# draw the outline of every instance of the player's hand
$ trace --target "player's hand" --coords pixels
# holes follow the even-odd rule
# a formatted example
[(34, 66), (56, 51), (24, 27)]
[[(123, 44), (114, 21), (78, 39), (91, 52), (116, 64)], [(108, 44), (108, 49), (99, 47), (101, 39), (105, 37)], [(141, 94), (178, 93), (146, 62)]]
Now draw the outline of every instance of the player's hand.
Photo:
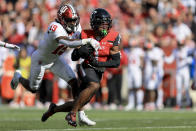
[(100, 48), (100, 44), (97, 40), (93, 39), (91, 39), (90, 44), (96, 51)]
[(89, 43), (90, 43), (90, 42), (92, 38), (88, 38), (86, 39), (82, 39), (82, 44), (85, 45)]
[(100, 43), (96, 40), (92, 38), (88, 38), (86, 39), (82, 39), (82, 41), (83, 45), (88, 44), (89, 44), (97, 51), (100, 47)]
[(20, 47), (16, 45), (12, 44), (10, 44), (6, 43), (5, 48), (14, 49), (18, 50), (19, 51), (20, 51)]
[(0, 46), (11, 49), (15, 49), (19, 51), (20, 51), (20, 47), (16, 45), (7, 43), (2, 41), (0, 41)]
[(81, 58), (85, 59), (89, 57), (89, 49), (85, 47), (87, 46), (81, 46), (78, 50), (78, 54)]

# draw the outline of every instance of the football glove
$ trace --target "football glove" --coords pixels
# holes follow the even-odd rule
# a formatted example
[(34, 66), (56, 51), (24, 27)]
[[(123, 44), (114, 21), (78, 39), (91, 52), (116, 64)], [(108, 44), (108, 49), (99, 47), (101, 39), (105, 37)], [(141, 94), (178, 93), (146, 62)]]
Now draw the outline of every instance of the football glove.
[(96, 40), (92, 38), (88, 38), (86, 39), (82, 39), (83, 46), (84, 45), (89, 44), (97, 51), (100, 47), (100, 43)]
[(0, 46), (10, 49), (15, 49), (19, 51), (20, 51), (20, 47), (16, 45), (7, 43), (2, 41), (0, 41)]
[(87, 59), (89, 55), (89, 51), (87, 47), (86, 46), (82, 46), (78, 49), (78, 53), (81, 58), (86, 59)]

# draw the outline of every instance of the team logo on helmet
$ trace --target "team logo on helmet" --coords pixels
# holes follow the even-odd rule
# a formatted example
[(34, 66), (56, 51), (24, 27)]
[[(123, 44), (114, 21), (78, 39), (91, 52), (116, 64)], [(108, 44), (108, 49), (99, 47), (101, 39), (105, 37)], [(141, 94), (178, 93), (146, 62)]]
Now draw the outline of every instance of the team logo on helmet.
[(79, 19), (80, 19), (78, 14), (75, 9), (74, 9), (72, 5), (68, 4), (64, 4), (66, 5), (62, 5), (59, 9), (57, 13), (57, 18), (59, 22), (64, 28), (64, 29), (70, 33), (75, 32), (77, 30), (79, 23)]

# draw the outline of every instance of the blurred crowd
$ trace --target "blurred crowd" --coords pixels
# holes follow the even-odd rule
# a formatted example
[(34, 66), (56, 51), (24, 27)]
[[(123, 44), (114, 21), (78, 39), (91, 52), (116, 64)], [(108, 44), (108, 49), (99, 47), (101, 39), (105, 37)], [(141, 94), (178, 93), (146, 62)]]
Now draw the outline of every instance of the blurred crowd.
[[(195, 89), (196, 85), (194, 82), (196, 78), (195, 71), (195, 64), (196, 52), (195, 48), (196, 38), (196, 4), (195, 0), (108, 0), (71, 0), (69, 1), (76, 9), (80, 16), (80, 22), (83, 29), (90, 29), (90, 14), (96, 8), (105, 8), (111, 14), (113, 21), (112, 20), (113, 28), (121, 34), (122, 41), (120, 46), (121, 50), (121, 64), (119, 68), (115, 69), (107, 69), (104, 74), (100, 90), (86, 108), (89, 109), (93, 108), (100, 109), (121, 109), (130, 110), (135, 108), (138, 110), (150, 110), (161, 109), (165, 106), (175, 107), (177, 109), (184, 108), (190, 108), (192, 105), (192, 99), (189, 94), (190, 88)], [(0, 75), (1, 103), (14, 107), (36, 106), (40, 108), (48, 105), (51, 101), (60, 104), (71, 98), (71, 90), (67, 84), (62, 80), (53, 75), (49, 70), (46, 72), (38, 95), (31, 94), (22, 88), (17, 88), (14, 92), (9, 85), (15, 70), (20, 69), (23, 77), (28, 78), (30, 69), (31, 57), (32, 52), (37, 48), (39, 41), (43, 36), (48, 27), (49, 22), (55, 21), (57, 10), (62, 1), (60, 0), (0, 0), (0, 40), (10, 43), (19, 45), (22, 48), (20, 52), (9, 50), (4, 48), (0, 48)], [(72, 62), (70, 58), (71, 51), (69, 48), (64, 55), (66, 60), (71, 66), (75, 70), (76, 63)]]

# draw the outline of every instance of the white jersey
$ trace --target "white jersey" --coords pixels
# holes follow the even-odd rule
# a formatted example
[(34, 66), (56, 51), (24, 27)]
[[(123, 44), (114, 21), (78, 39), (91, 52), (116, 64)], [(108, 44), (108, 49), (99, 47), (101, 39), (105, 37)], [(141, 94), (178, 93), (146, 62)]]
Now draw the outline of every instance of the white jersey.
[(182, 49), (178, 49), (178, 48), (174, 50), (170, 56), (165, 58), (165, 62), (167, 63), (171, 63), (175, 60), (176, 60), (177, 70), (184, 68), (188, 68), (188, 63), (189, 65), (192, 61), (192, 58), (188, 56), (188, 54), (189, 48), (185, 46), (185, 47), (180, 48)]
[[(154, 48), (148, 51), (146, 51), (145, 55), (144, 59), (145, 58), (144, 76), (144, 85), (146, 89), (153, 90), (157, 88), (158, 88), (159, 80), (161, 76), (160, 77), (160, 72), (163, 72), (158, 68), (160, 67), (159, 62), (159, 60), (161, 56), (162, 55), (156, 53), (160, 53), (157, 51), (159, 51), (157, 47), (154, 47)], [(157, 64), (154, 64), (153, 66), (153, 61), (156, 61)]]
[(145, 56), (144, 55), (144, 52), (141, 48), (137, 47), (135, 48), (134, 48), (131, 50), (130, 51), (128, 54), (128, 59), (129, 67), (138, 67), (138, 69), (141, 65), (141, 57)]
[(128, 63), (129, 61), (128, 68), (128, 87), (129, 89), (136, 88), (141, 88), (142, 84), (142, 71), (140, 67), (142, 62), (141, 61), (141, 57), (145, 56), (144, 55), (144, 53), (142, 49), (138, 47), (131, 49), (129, 53), (128, 54)]
[(158, 47), (154, 47), (152, 50), (153, 54), (152, 57), (157, 57), (153, 59), (157, 59), (158, 61), (158, 65), (159, 75), (162, 76), (163, 76), (164, 72), (163, 65), (164, 67), (164, 57), (165, 55), (162, 49)]
[(40, 55), (42, 61), (47, 62), (45, 63), (50, 63), (57, 59), (58, 57), (64, 53), (67, 48), (68, 47), (62, 44), (60, 44), (56, 41), (56, 37), (57, 38), (61, 36), (65, 36), (70, 38), (74, 37), (78, 37), (76, 36), (80, 35), (81, 30), (81, 26), (79, 25), (78, 29), (75, 34), (74, 34), (71, 36), (69, 36), (65, 29), (64, 29), (62, 25), (57, 22), (53, 22), (49, 25), (48, 29), (45, 34), (44, 37), (40, 42), (38, 47), (38, 51)]
[(67, 47), (65, 45), (57, 43), (57, 41), (55, 39), (61, 36), (65, 36), (71, 38), (69, 39), (75, 38), (80, 36), (81, 30), (81, 26), (79, 25), (78, 29), (75, 33), (70, 35), (69, 37), (68, 33), (65, 30), (60, 24), (56, 22), (52, 22), (49, 27), (47, 31), (44, 36), (43, 40), (41, 40), (38, 48), (32, 55), (31, 71), (30, 76), (30, 85), (31, 89), (36, 90), (40, 87), (40, 84), (42, 80), (46, 69), (50, 69), (54, 74), (58, 76), (65, 81), (68, 82), (72, 79), (76, 78), (74, 73), (73, 71), (65, 59), (63, 58), (62, 54), (66, 51)]

